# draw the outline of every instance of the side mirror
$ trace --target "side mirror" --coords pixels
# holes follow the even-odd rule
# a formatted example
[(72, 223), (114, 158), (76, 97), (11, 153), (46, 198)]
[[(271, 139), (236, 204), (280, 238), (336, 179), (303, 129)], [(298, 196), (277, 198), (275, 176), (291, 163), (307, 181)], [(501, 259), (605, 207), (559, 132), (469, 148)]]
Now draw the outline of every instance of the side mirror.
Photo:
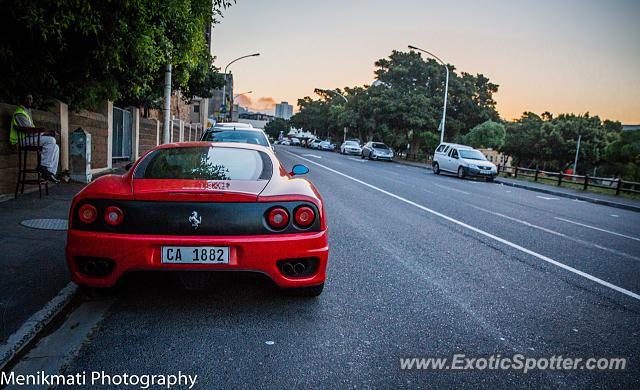
[(128, 171), (132, 168), (133, 164), (134, 163), (129, 162), (131, 163), (129, 163), (125, 166), (125, 170)]
[(302, 175), (307, 174), (309, 171), (308, 167), (304, 166), (306, 165), (296, 164), (298, 165), (294, 165), (291, 172), (290, 173), (291, 176)]

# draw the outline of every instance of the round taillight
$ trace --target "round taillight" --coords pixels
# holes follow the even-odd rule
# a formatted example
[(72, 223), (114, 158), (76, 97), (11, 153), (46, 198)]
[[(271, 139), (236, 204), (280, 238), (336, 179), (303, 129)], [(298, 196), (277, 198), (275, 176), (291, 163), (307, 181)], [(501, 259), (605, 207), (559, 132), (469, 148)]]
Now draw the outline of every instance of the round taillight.
[(276, 207), (271, 210), (268, 215), (268, 223), (271, 227), (275, 229), (279, 229), (283, 228), (288, 225), (289, 220), (289, 216), (287, 212), (284, 208)]
[(111, 226), (116, 226), (122, 223), (124, 217), (121, 209), (115, 206), (111, 206), (106, 208), (104, 215), (104, 219), (107, 224)]
[(304, 228), (309, 227), (313, 223), (315, 218), (315, 214), (312, 208), (305, 206), (303, 206), (298, 208), (295, 212), (295, 221), (297, 225)]
[(89, 204), (84, 204), (79, 208), (78, 215), (80, 221), (86, 224), (90, 224), (94, 222), (96, 220), (97, 216), (97, 210), (93, 205)]

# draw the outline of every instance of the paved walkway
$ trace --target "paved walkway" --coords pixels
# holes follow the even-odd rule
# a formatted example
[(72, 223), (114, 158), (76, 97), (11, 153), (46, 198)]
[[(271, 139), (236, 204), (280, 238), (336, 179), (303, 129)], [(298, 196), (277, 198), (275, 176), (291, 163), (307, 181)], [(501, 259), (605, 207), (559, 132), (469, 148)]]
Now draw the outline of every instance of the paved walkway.
[(71, 199), (83, 186), (79, 184), (62, 184), (50, 187), (50, 195), (39, 198), (38, 191), (0, 202), (0, 237), (2, 250), (0, 252), (0, 295), (0, 345), (6, 343), (8, 337), (12, 334), (28, 319), (47, 304), (70, 280), (67, 269), (64, 249), (66, 241), (66, 230), (45, 230), (30, 228), (21, 224), (24, 220), (43, 219), (54, 219), (67, 220)]

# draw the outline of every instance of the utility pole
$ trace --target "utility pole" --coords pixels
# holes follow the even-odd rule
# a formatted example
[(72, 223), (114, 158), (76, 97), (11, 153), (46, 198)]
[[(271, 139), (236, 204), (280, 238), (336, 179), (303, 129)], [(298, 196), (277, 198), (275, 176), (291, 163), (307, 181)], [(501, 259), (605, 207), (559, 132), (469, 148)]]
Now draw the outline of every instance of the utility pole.
[(164, 96), (163, 119), (163, 132), (162, 143), (166, 144), (170, 142), (171, 123), (170, 116), (171, 90), (172, 66), (170, 61), (166, 66), (165, 75)]
[(577, 175), (577, 165), (580, 147), (581, 139), (581, 135), (579, 135), (577, 143), (576, 152), (573, 167), (573, 174), (576, 175)]

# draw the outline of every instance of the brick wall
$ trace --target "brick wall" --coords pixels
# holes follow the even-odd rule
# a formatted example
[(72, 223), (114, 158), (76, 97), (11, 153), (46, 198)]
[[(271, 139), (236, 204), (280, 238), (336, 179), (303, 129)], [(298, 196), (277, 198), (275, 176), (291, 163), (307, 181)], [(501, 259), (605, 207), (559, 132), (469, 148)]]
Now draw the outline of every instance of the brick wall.
[[(10, 144), (9, 138), (11, 119), (14, 112), (17, 106), (8, 104), (0, 103), (0, 194), (10, 194), (14, 193), (17, 179), (17, 147)], [(33, 110), (32, 113), (35, 126), (55, 130), (60, 130), (60, 124), (58, 116), (50, 112), (38, 110)], [(28, 161), (28, 167), (34, 167), (36, 163), (35, 157)], [(24, 186), (26, 191), (28, 186)], [(58, 143), (60, 142), (58, 136)]]
[(153, 120), (144, 118), (140, 118), (139, 123), (139, 155), (141, 156), (154, 147), (157, 146), (157, 124), (156, 120)]
[(76, 129), (80, 127), (91, 134), (91, 145), (92, 143), (91, 157), (92, 169), (108, 167), (108, 127), (107, 120), (103, 114), (83, 110), (79, 112), (69, 111), (69, 134), (73, 133)]

